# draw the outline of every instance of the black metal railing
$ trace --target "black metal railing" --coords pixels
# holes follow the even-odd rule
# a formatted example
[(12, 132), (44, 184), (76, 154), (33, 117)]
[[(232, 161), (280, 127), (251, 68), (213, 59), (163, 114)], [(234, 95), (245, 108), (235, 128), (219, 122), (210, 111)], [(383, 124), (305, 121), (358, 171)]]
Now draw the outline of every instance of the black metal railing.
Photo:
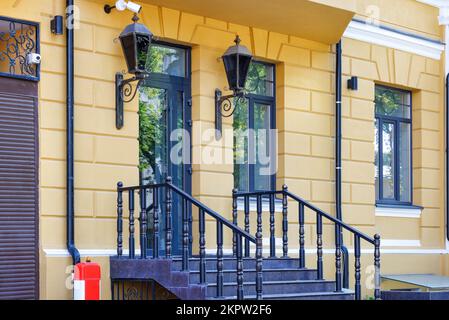
[[(128, 245), (129, 251), (127, 258), (136, 259), (135, 230), (135, 197), (137, 192), (140, 200), (139, 220), (140, 234), (140, 259), (159, 259), (164, 253), (167, 260), (173, 258), (173, 195), (177, 194), (176, 201), (180, 202), (178, 207), (182, 215), (181, 238), (182, 271), (190, 271), (189, 261), (192, 257), (190, 243), (192, 229), (190, 213), (193, 206), (198, 209), (198, 223), (199, 237), (198, 241), (199, 251), (199, 283), (206, 285), (206, 215), (215, 220), (217, 229), (216, 238), (216, 269), (217, 273), (216, 288), (216, 294), (218, 298), (223, 296), (224, 240), (224, 228), (233, 234), (234, 251), (236, 259), (237, 291), (237, 299), (242, 300), (244, 296), (243, 283), (244, 279), (243, 266), (243, 243), (254, 243), (257, 249), (256, 276), (256, 285), (257, 299), (262, 299), (262, 247), (261, 228), (255, 237), (225, 218), (173, 184), (170, 176), (164, 183), (125, 187), (120, 181), (117, 185), (117, 256), (126, 258), (123, 254), (123, 241), (124, 211), (123, 204), (124, 194), (128, 195), (129, 229)], [(149, 234), (152, 238), (152, 247), (148, 248), (148, 229), (153, 231)], [(147, 205), (148, 195), (152, 195), (152, 205)], [(160, 241), (161, 235), (165, 241), (165, 246), (161, 249)], [(161, 228), (161, 218), (165, 218), (165, 228)], [(148, 249), (153, 252), (151, 256), (147, 256)], [(147, 226), (149, 220), (151, 229)]]
[[(299, 268), (305, 268), (306, 257), (305, 252), (305, 208), (307, 208), (316, 214), (316, 252), (317, 280), (323, 280), (324, 271), (323, 268), (323, 217), (335, 225), (335, 272), (336, 292), (342, 292), (342, 230), (345, 230), (354, 236), (355, 300), (361, 300), (361, 239), (374, 246), (374, 265), (375, 269), (374, 286), (374, 295), (376, 300), (380, 300), (380, 236), (377, 234), (372, 238), (343, 222), (330, 215), (289, 191), (285, 184), (281, 190), (277, 191), (239, 192), (233, 189), (233, 223), (238, 226), (238, 199), (243, 199), (244, 228), (246, 232), (250, 232), (250, 203), (254, 198), (256, 202), (257, 222), (257, 233), (256, 235), (257, 243), (262, 242), (262, 199), (268, 199), (270, 217), (269, 222), (270, 257), (276, 257), (275, 228), (276, 216), (275, 211), (275, 203), (278, 195), (282, 201), (282, 257), (288, 257), (288, 229), (289, 225), (288, 216), (288, 207), (289, 199), (295, 201), (298, 206), (298, 250)], [(245, 244), (245, 255), (250, 256), (250, 245), (247, 241)], [(256, 255), (258, 259), (262, 259), (262, 253), (256, 251)], [(236, 236), (234, 236), (234, 243), (236, 240)], [(260, 244), (259, 248), (263, 248)]]

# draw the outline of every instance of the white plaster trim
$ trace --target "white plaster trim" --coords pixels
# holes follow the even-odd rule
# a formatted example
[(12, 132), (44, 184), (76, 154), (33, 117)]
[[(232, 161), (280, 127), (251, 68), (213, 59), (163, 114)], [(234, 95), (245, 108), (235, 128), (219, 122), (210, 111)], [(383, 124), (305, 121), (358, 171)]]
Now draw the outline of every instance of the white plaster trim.
[[(105, 257), (117, 255), (117, 250), (115, 249), (80, 249), (79, 252), (82, 258), (83, 257)], [(44, 253), (49, 257), (69, 257), (70, 255), (67, 249), (43, 249)], [(123, 250), (123, 255), (127, 255), (129, 254), (129, 250)], [(141, 254), (140, 253), (140, 249), (136, 249), (135, 252), (136, 256)]]
[[(382, 247), (381, 248), (381, 254), (428, 254), (432, 255), (439, 254), (449, 254), (449, 250), (443, 249), (385, 249), (382, 243), (385, 240), (381, 240)], [(79, 254), (83, 257), (107, 257), (116, 255), (116, 249), (81, 249)], [(43, 249), (46, 256), (51, 258), (62, 257), (69, 257), (70, 255), (66, 249)], [(298, 248), (290, 248), (288, 252), (292, 257), (296, 257), (298, 254)], [(323, 250), (323, 254), (335, 254), (335, 249), (327, 248)], [(316, 249), (310, 248), (305, 248), (305, 254), (316, 254)], [(361, 254), (373, 254), (375, 250), (371, 249), (362, 249)], [(216, 249), (206, 249), (206, 254), (216, 254)], [(232, 249), (224, 249), (224, 254), (232, 254)], [(264, 248), (263, 252), (265, 255), (269, 253), (269, 248)], [(280, 256), (283, 250), (277, 249), (277, 255)], [(123, 250), (123, 255), (127, 255), (129, 250)], [(136, 249), (136, 257), (140, 254), (140, 250)], [(350, 254), (354, 253), (354, 249), (348, 249)], [(255, 254), (255, 248), (251, 248), (251, 252)]]
[(448, 5), (447, 2), (447, 0), (417, 0), (417, 2), (423, 3), (431, 6), (438, 7), (438, 8), (441, 7)]
[(375, 211), (375, 215), (379, 217), (385, 217), (406, 218), (411, 218), (418, 219), (421, 217), (422, 209), (418, 208), (405, 208), (385, 207), (376, 207)]
[[(250, 198), (250, 211), (254, 213), (257, 209), (257, 204), (256, 199), (252, 198)], [(240, 211), (244, 211), (244, 200), (240, 197), (237, 201), (237, 210)], [(269, 201), (267, 200), (263, 200), (262, 203), (262, 211), (265, 212), (269, 212)], [(282, 212), (282, 202), (278, 200), (275, 200), (275, 212)]]
[(342, 37), (344, 37), (366, 42), (400, 50), (438, 60), (440, 60), (442, 52), (444, 51), (445, 45), (422, 39), (417, 38), (389, 30), (384, 29), (377, 26), (356, 21), (351, 21)]
[(419, 247), (422, 245), (421, 244), (420, 240), (411, 240), (393, 239), (382, 239), (381, 243), (381, 247)]

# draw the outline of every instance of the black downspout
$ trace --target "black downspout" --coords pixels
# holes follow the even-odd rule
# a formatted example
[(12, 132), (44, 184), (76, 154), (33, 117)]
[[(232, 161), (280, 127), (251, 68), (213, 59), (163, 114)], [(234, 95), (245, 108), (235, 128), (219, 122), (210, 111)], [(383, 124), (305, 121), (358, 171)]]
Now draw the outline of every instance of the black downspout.
[[(342, 221), (342, 174), (341, 147), (342, 143), (341, 120), (342, 115), (341, 111), (342, 97), (342, 58), (341, 39), (336, 45), (336, 102), (335, 119), (336, 123), (335, 146), (336, 154), (335, 159), (336, 191), (336, 218)], [(343, 288), (349, 288), (349, 268), (348, 251), (343, 242), (343, 235), (342, 230), (340, 227), (338, 232), (336, 232), (336, 243), (340, 242), (342, 250), (343, 260)]]
[(449, 74), (447, 74), (446, 79), (445, 107), (446, 117), (446, 130), (445, 135), (446, 135), (445, 139), (446, 147), (446, 182), (445, 180), (446, 186), (446, 237), (449, 242)]
[(67, 0), (66, 3), (67, 12), (66, 21), (66, 28), (67, 34), (66, 38), (67, 42), (66, 47), (66, 64), (67, 81), (66, 85), (67, 93), (67, 117), (66, 121), (67, 143), (67, 174), (66, 185), (67, 223), (67, 248), (73, 260), (73, 266), (80, 262), (80, 254), (75, 245), (75, 239), (74, 226), (75, 222), (74, 207), (74, 30), (73, 26), (70, 22), (72, 19), (74, 0)]

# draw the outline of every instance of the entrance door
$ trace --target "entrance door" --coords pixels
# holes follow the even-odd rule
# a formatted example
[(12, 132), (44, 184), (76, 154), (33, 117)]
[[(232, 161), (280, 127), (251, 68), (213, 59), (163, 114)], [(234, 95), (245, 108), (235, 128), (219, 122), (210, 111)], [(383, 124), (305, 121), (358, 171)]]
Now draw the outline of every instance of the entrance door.
[[(154, 43), (150, 49), (149, 58), (151, 75), (140, 90), (139, 113), (139, 130), (141, 184), (154, 184), (164, 182), (167, 177), (171, 176), (175, 185), (187, 192), (191, 192), (190, 136), (191, 129), (190, 76), (189, 60), (190, 52), (188, 48), (169, 45), (164, 43)], [(172, 214), (173, 220), (172, 230), (173, 234), (172, 250), (173, 254), (180, 254), (182, 220), (181, 203), (177, 195), (173, 193), (173, 210)], [(147, 196), (148, 210), (148, 247), (151, 251), (153, 247), (152, 217), (153, 207), (152, 201), (153, 197), (149, 189)], [(165, 208), (163, 200), (164, 195), (159, 193), (160, 230), (165, 231)], [(160, 253), (165, 250), (165, 232), (160, 232)]]

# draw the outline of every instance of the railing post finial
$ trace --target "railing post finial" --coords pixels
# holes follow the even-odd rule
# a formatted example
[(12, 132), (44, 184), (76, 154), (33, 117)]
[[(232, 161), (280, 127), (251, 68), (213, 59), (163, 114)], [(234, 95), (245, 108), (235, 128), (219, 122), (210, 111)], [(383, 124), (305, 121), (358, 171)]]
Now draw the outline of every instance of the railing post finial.
[(380, 271), (380, 240), (381, 238), (379, 234), (375, 234), (374, 237), (374, 243), (375, 247), (374, 254), (375, 277), (374, 282), (375, 280), (375, 286), (374, 295), (376, 300), (380, 300), (381, 298)]
[[(238, 213), (237, 208), (238, 210), (237, 201), (237, 197), (236, 195), (238, 191), (237, 187), (232, 190), (232, 214), (233, 224), (237, 226), (238, 224)], [(237, 256), (237, 235), (234, 231), (233, 233), (233, 255), (236, 256)]]

